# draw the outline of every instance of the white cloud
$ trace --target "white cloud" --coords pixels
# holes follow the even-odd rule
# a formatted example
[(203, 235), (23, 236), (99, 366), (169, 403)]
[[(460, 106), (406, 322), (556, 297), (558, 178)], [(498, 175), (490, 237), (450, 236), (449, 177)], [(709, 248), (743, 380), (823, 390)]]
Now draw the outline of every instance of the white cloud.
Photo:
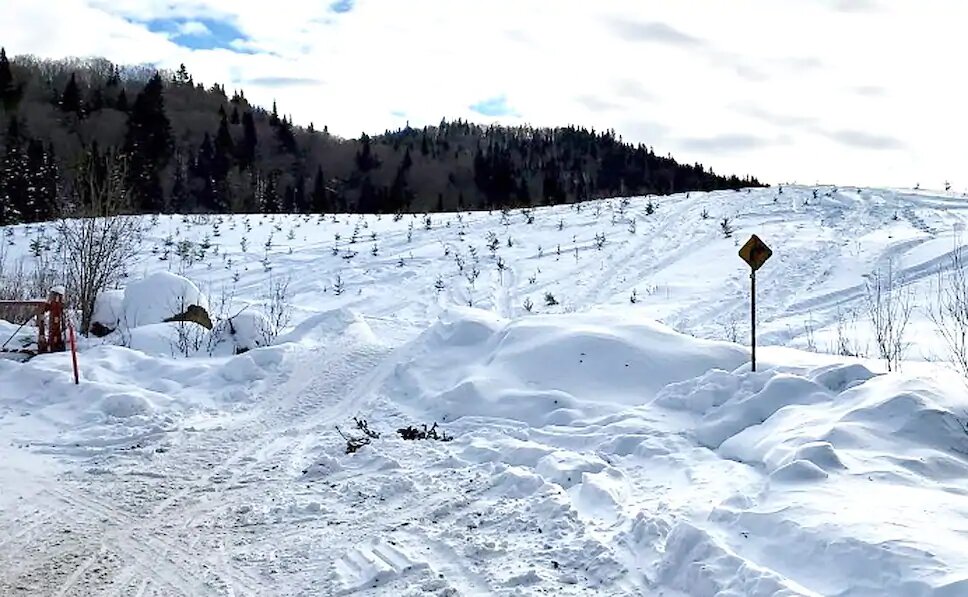
[[(753, 173), (767, 180), (859, 184), (940, 186), (946, 178), (968, 187), (967, 119), (963, 117), (968, 57), (960, 42), (968, 8), (961, 0), (826, 0), (817, 3), (800, 0), (710, 0), (643, 2), (568, 0), (356, 0), (351, 11), (337, 15), (327, 2), (288, 2), (277, 5), (241, 0), (9, 0), (0, 34), (10, 52), (49, 56), (102, 55), (119, 62), (154, 62), (170, 68), (184, 62), (198, 80), (245, 87), (248, 98), (266, 105), (277, 99), (281, 110), (303, 123), (312, 121), (346, 137), (397, 126), (407, 119), (413, 125), (439, 122), (441, 117), (542, 125), (579, 124), (618, 131), (627, 141), (640, 141), (689, 162), (699, 161), (721, 172)], [(239, 45), (254, 54), (184, 48), (126, 19), (228, 20), (248, 38)], [(502, 95), (518, 116), (485, 118), (469, 107)]]
[(205, 24), (197, 21), (186, 21), (178, 25), (178, 31), (180, 35), (199, 36), (206, 36), (211, 35), (211, 32)]

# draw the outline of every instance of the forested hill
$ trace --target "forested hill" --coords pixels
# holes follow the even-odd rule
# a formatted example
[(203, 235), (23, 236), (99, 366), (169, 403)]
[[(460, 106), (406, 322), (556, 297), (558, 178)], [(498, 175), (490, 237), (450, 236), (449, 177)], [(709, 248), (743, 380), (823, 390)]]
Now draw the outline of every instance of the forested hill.
[(614, 131), (601, 132), (573, 127), (546, 129), (476, 125), (459, 120), (420, 129), (409, 128), (348, 140), (330, 134), (325, 126), (300, 128), (273, 106), (268, 110), (248, 103), (241, 89), (228, 95), (224, 87), (197, 84), (184, 66), (176, 72), (157, 72), (151, 67), (122, 67), (103, 59), (43, 60), (27, 56), (8, 60), (4, 51), (0, 62), (0, 224), (48, 219), (66, 210), (87, 208), (106, 187), (116, 194), (112, 209), (135, 212), (268, 212), (341, 211), (382, 212), (496, 208), (566, 202), (601, 197), (760, 186), (756, 178), (721, 177), (699, 164), (687, 165), (654, 154), (649, 146), (624, 144)]

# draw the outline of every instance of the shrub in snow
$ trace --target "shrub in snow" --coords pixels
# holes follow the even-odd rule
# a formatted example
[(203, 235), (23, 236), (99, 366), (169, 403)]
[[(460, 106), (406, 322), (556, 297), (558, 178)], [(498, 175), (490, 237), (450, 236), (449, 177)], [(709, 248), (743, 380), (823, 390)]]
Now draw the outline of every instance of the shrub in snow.
[(227, 346), (232, 354), (240, 354), (256, 348), (267, 346), (271, 343), (272, 335), (272, 324), (266, 316), (256, 311), (244, 310), (236, 315), (219, 322), (212, 331), (212, 344), (210, 348), (210, 352), (220, 352), (219, 347)]
[(364, 434), (359, 437), (344, 434), (337, 425), (335, 429), (346, 442), (346, 454), (354, 453), (364, 446), (369, 444), (372, 439), (378, 439), (380, 434), (370, 429), (366, 420), (361, 420), (354, 417), (354, 421), (357, 429)]
[(447, 442), (454, 440), (453, 436), (448, 435), (445, 431), (437, 432), (437, 424), (435, 421), (429, 429), (426, 424), (422, 424), (420, 428), (409, 426), (396, 430), (403, 440), (423, 440), (430, 439)]
[(139, 281), (134, 282), (125, 287), (120, 316), (121, 324), (129, 329), (170, 321), (192, 321), (210, 329), (212, 325), (208, 315), (208, 301), (195, 284), (186, 278), (167, 272), (159, 272)]

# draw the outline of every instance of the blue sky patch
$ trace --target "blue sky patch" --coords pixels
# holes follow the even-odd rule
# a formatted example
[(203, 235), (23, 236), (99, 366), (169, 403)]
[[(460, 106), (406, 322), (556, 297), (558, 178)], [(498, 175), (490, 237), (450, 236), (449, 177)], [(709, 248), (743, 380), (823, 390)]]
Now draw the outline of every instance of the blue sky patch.
[(330, 5), (330, 11), (341, 14), (350, 12), (354, 7), (354, 0), (337, 0)]
[(495, 97), (483, 100), (470, 106), (471, 110), (480, 114), (491, 117), (504, 116), (517, 116), (518, 114), (509, 106), (505, 95), (501, 95)]
[(208, 18), (189, 19), (185, 18), (168, 18), (166, 19), (154, 19), (144, 22), (150, 31), (166, 35), (173, 42), (181, 46), (196, 50), (227, 49), (237, 52), (248, 53), (232, 43), (238, 40), (247, 41), (248, 37), (244, 34), (230, 22)]

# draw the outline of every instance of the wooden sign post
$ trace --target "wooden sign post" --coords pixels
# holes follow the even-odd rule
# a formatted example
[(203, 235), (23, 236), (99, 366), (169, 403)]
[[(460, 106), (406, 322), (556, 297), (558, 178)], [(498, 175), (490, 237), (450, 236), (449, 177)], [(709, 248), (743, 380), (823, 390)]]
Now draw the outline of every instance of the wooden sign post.
[(751, 268), (751, 355), (752, 371), (756, 372), (756, 318), (755, 307), (756, 287), (755, 283), (756, 279), (756, 272), (772, 255), (772, 251), (757, 235), (752, 235), (745, 245), (739, 250), (739, 255)]

